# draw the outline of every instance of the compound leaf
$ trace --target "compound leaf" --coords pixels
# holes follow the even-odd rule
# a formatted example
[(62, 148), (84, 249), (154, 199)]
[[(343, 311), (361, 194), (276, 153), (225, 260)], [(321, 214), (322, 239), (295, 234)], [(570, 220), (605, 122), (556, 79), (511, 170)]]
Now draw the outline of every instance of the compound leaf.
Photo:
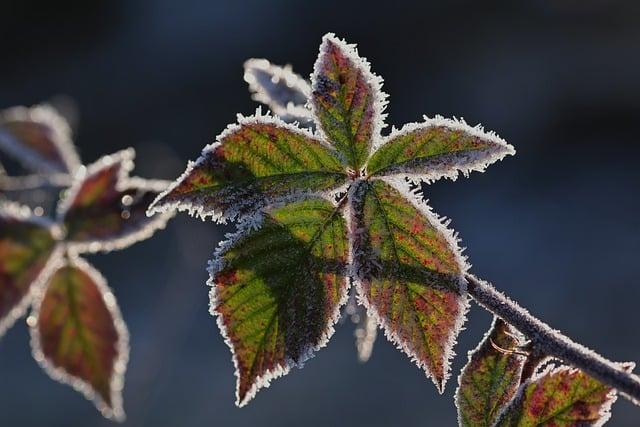
[(218, 316), (218, 324), (233, 354), (237, 379), (237, 405), (244, 406), (260, 388), (268, 386), (271, 380), (285, 374), (294, 366), (300, 367), (317, 350), (324, 345), (333, 333), (333, 325), (339, 316), (339, 308), (346, 301), (348, 281), (345, 274), (348, 252), (346, 225), (338, 207), (323, 199), (313, 198), (267, 209), (259, 229), (255, 230), (250, 226), (242, 226), (237, 234), (220, 246), (210, 267), (211, 303), (212, 314)]
[(286, 122), (297, 121), (306, 126), (313, 123), (310, 109), (305, 106), (311, 93), (310, 84), (300, 76), (294, 73), (289, 65), (283, 67), (272, 64), (267, 59), (249, 59), (244, 64), (244, 79), (248, 84), (254, 100), (267, 105), (271, 111)]
[(149, 213), (165, 211), (174, 207), (203, 217), (211, 216), (216, 220), (222, 222), (249, 214), (271, 202), (311, 192), (330, 191), (345, 183), (347, 176), (334, 150), (321, 142), (310, 133), (273, 117), (260, 115), (259, 109), (257, 116), (246, 118), (240, 117), (238, 125), (231, 126), (218, 137), (218, 142), (205, 148), (201, 156), (195, 163), (191, 163), (181, 178), (156, 200)]
[(522, 343), (517, 331), (496, 316), (491, 327), (477, 348), (470, 352), (468, 362), (461, 372), (456, 397), (459, 425), (467, 427), (489, 427), (493, 425), (504, 406), (508, 404), (517, 391), (520, 384), (522, 370), (525, 363), (526, 356), (513, 351)]
[(452, 347), (463, 320), (467, 305), (463, 274), (466, 267), (461, 257), (454, 238), (451, 234), (428, 209), (422, 200), (409, 201), (410, 193), (403, 194), (383, 181), (374, 180), (362, 183), (352, 193), (354, 232), (354, 259), (360, 300), (377, 319), (390, 340), (394, 343), (431, 376), (438, 389), (442, 392), (448, 373)]
[(370, 175), (407, 176), (416, 181), (432, 182), (443, 177), (455, 179), (461, 171), (465, 176), (472, 171), (482, 171), (489, 165), (509, 154), (515, 154), (514, 148), (494, 134), (485, 132), (479, 127), (470, 127), (463, 121), (450, 120), (438, 116), (433, 119), (425, 118), (425, 122), (408, 124), (400, 130), (395, 130), (387, 136), (367, 164), (367, 170)]
[(59, 205), (58, 215), (66, 230), (66, 239), (76, 251), (85, 252), (109, 251), (126, 247), (137, 241), (150, 237), (154, 231), (164, 226), (172, 213), (164, 213), (153, 218), (147, 217), (146, 211), (154, 199), (167, 188), (167, 184), (159, 181), (151, 181), (138, 178), (129, 178), (129, 173), (133, 167), (134, 150), (128, 149), (103, 157), (77, 174), (73, 184)]
[(382, 112), (384, 108), (386, 95), (381, 91), (382, 80), (371, 73), (368, 62), (359, 57), (354, 47), (337, 38), (332, 34), (328, 34), (323, 37), (318, 58), (315, 64), (312, 79), (312, 104), (315, 117), (318, 122), (318, 127), (329, 141), (343, 154), (348, 164), (358, 174), (369, 155), (372, 144), (379, 136), (383, 123), (384, 116)]
[(54, 257), (55, 248), (54, 229), (50, 221), (32, 214), (27, 207), (5, 202), (0, 205), (0, 337), (18, 318), (23, 315), (31, 301), (33, 293), (46, 275), (47, 266)]
[(74, 173), (81, 165), (78, 155), (71, 139), (71, 130), (66, 120), (52, 107), (48, 105), (39, 105), (31, 108), (23, 107), (14, 107), (0, 112), (0, 147), (27, 167), (34, 169), (39, 172), (54, 173)]
[[(502, 414), (496, 425), (500, 427), (548, 426), (567, 427), (590, 426), (599, 426), (605, 423), (610, 417), (610, 407), (617, 398), (616, 390), (594, 379), (578, 369), (563, 366), (555, 369), (548, 369), (523, 385), (510, 404)], [(626, 365), (628, 369), (632, 370), (632, 365)]]
[(124, 416), (121, 393), (128, 356), (128, 332), (122, 319), (114, 297), (102, 276), (82, 259), (76, 258), (60, 264), (48, 281), (47, 287), (37, 298), (34, 304), (34, 313), (28, 320), (32, 337), (31, 341), (34, 357), (52, 378), (71, 385), (93, 402), (105, 417), (122, 420)]

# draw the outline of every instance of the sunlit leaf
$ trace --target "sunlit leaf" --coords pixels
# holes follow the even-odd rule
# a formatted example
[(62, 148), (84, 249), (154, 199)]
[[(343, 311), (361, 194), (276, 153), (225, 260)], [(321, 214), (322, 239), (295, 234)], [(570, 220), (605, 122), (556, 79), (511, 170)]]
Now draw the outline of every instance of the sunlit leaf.
[(347, 177), (335, 152), (308, 132), (269, 116), (263, 116), (258, 113), (256, 117), (240, 118), (238, 125), (231, 126), (218, 137), (218, 142), (205, 148), (200, 158), (189, 166), (181, 178), (156, 200), (150, 212), (161, 212), (174, 207), (204, 217), (211, 216), (216, 220), (222, 222), (252, 213), (269, 202), (305, 193), (329, 191), (345, 183)]
[(358, 278), (358, 291), (360, 299), (381, 324), (388, 338), (404, 351), (432, 378), (441, 392), (449, 373), (449, 360), (454, 342), (464, 318), (467, 302), (462, 275), (466, 267), (460, 255), (454, 238), (422, 201), (409, 201), (410, 193), (403, 194), (383, 181), (373, 180), (362, 184), (352, 193), (354, 229), (354, 260)]
[(459, 380), (459, 385), (456, 395), (459, 422), (461, 426), (470, 427), (489, 427), (493, 425), (504, 406), (508, 404), (517, 391), (520, 384), (521, 376), (526, 357), (517, 351), (522, 342), (518, 332), (499, 318), (494, 318), (492, 326), (478, 347), (469, 353), (469, 361), (462, 371)]
[[(610, 418), (610, 408), (617, 397), (616, 391), (579, 370), (563, 366), (555, 369), (548, 369), (523, 385), (509, 406), (501, 416), (496, 426), (507, 427), (548, 426), (561, 427), (601, 426)], [(632, 364), (627, 364), (628, 371), (632, 369)]]
[(33, 215), (29, 209), (12, 203), (2, 202), (0, 206), (0, 337), (18, 318), (23, 315), (31, 301), (34, 290), (40, 286), (46, 275), (46, 268), (52, 258), (55, 251), (54, 228), (50, 221)]
[(367, 170), (370, 175), (401, 176), (408, 176), (415, 181), (431, 182), (444, 177), (456, 179), (459, 173), (467, 175), (472, 171), (483, 171), (490, 164), (506, 156), (515, 154), (514, 148), (496, 135), (490, 132), (484, 132), (481, 127), (470, 127), (463, 121), (449, 120), (438, 116), (433, 119), (425, 118), (425, 122), (408, 124), (400, 130), (395, 130), (387, 136), (367, 164)]
[(52, 378), (68, 384), (92, 400), (105, 417), (122, 420), (124, 416), (121, 396), (129, 350), (127, 329), (122, 319), (114, 297), (102, 276), (82, 259), (73, 259), (60, 264), (48, 281), (46, 289), (39, 295), (34, 304), (34, 314), (28, 318), (31, 332), (34, 357)]
[(359, 57), (353, 45), (349, 45), (332, 34), (327, 34), (323, 38), (318, 59), (315, 64), (312, 79), (312, 105), (318, 125), (326, 137), (343, 155), (352, 169), (358, 173), (365, 162), (375, 139), (379, 138), (380, 129), (383, 125), (385, 97), (381, 90), (382, 80), (371, 73), (368, 62)]
[(313, 123), (310, 109), (305, 106), (311, 93), (310, 84), (300, 76), (294, 73), (289, 65), (283, 67), (272, 64), (267, 59), (248, 59), (244, 65), (244, 79), (248, 84), (254, 100), (266, 104), (272, 112), (287, 122), (297, 121), (306, 126)]
[(294, 366), (300, 367), (317, 350), (324, 345), (333, 333), (333, 326), (339, 315), (339, 307), (346, 301), (348, 283), (345, 273), (348, 254), (346, 226), (338, 207), (322, 199), (309, 199), (269, 209), (260, 228), (242, 227), (240, 232), (222, 244), (210, 266), (211, 304), (212, 313), (218, 316), (218, 324), (232, 351), (237, 375), (237, 405), (244, 406), (260, 388), (268, 386), (271, 380), (285, 374)]
[(154, 199), (167, 187), (166, 183), (135, 178), (129, 178), (129, 173), (133, 167), (134, 150), (129, 149), (102, 158), (77, 174), (73, 185), (59, 205), (58, 214), (66, 229), (66, 238), (75, 250), (84, 252), (108, 251), (122, 248), (152, 235), (154, 231), (164, 226), (171, 213), (164, 213), (151, 218), (147, 217), (146, 211)]
[(21, 107), (16, 107), (0, 112), (0, 148), (21, 162), (25, 166), (40, 172), (53, 173), (74, 173), (81, 164), (71, 139), (71, 129), (66, 121), (53, 107), (46, 105), (39, 105), (31, 108)]

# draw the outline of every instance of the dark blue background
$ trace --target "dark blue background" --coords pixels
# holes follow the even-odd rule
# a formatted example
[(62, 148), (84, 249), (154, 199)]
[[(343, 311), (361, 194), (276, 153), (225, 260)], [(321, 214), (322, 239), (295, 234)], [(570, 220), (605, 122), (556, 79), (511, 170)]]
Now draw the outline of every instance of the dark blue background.
[[(309, 75), (322, 34), (331, 30), (355, 43), (385, 80), (385, 90), (390, 94), (389, 123), (398, 126), (427, 114), (454, 115), (495, 130), (517, 148), (518, 154), (467, 180), (437, 182), (426, 193), (437, 213), (453, 218), (453, 227), (460, 233), (475, 273), (493, 282), (546, 321), (615, 361), (640, 360), (638, 300), (640, 296), (639, 138), (640, 126), (640, 3), (633, 1), (479, 1), (355, 3), (344, 1), (117, 1), (109, 0), (45, 2), (20, 0), (0, 2), (0, 107), (36, 103), (64, 93), (76, 102), (80, 115), (75, 139), (85, 162), (132, 145), (138, 150), (136, 173), (146, 177), (173, 178), (240, 112), (250, 114), (255, 109), (242, 78), (242, 63), (248, 57), (266, 57), (277, 63), (291, 63), (296, 71)], [(130, 330), (132, 349), (124, 394), (129, 426), (274, 425), (454, 426), (453, 394), (459, 369), (490, 323), (490, 316), (474, 306), (456, 348), (458, 355), (444, 398), (438, 395), (430, 380), (380, 336), (369, 364), (359, 365), (353, 348), (352, 326), (346, 322), (316, 358), (262, 392), (245, 409), (234, 408), (234, 377), (230, 355), (207, 308), (206, 262), (226, 228), (179, 214), (166, 231), (123, 252), (89, 257), (113, 287)], [(0, 426), (107, 426), (93, 407), (70, 388), (50, 381), (31, 358), (24, 322), (19, 322), (0, 342)], [(640, 409), (621, 399), (614, 407), (612, 426), (639, 426)]]

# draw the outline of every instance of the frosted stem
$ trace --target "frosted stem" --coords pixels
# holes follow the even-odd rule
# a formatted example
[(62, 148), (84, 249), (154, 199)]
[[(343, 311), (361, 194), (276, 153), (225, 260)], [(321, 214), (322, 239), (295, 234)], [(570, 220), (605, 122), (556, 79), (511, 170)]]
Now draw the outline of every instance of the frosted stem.
[(71, 177), (67, 174), (59, 173), (61, 174), (41, 175), (30, 175), (14, 177), (6, 176), (0, 176), (0, 191), (5, 191), (9, 192), (35, 190), (45, 188), (68, 187), (71, 183)]
[(525, 309), (494, 288), (490, 283), (481, 280), (470, 274), (467, 274), (468, 292), (475, 300), (480, 305), (516, 328), (526, 336), (538, 350), (549, 356), (557, 358), (567, 364), (580, 369), (602, 382), (620, 391), (624, 397), (636, 404), (640, 404), (640, 377), (626, 371), (622, 365), (611, 361), (582, 345), (577, 343), (533, 316)]

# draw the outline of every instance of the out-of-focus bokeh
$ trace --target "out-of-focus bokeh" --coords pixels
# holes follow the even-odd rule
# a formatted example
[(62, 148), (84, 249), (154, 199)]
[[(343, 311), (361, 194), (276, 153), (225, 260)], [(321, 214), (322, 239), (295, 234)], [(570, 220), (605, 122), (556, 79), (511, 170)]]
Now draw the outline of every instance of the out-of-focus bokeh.
[[(240, 113), (250, 114), (256, 109), (243, 80), (242, 63), (248, 57), (265, 57), (279, 64), (290, 63), (299, 74), (310, 74), (323, 33), (331, 31), (355, 44), (385, 79), (385, 90), (390, 94), (389, 125), (420, 120), (423, 114), (464, 117), (471, 125), (480, 122), (516, 146), (519, 153), (466, 180), (439, 182), (425, 189), (435, 211), (453, 219), (452, 227), (459, 231), (475, 273), (487, 279), (555, 327), (614, 360), (640, 362), (639, 302), (640, 298), (640, 167), (640, 3), (636, 1), (567, 0), (411, 2), (285, 1), (106, 0), (68, 1), (4, 0), (0, 5), (0, 108), (51, 100), (77, 106), (76, 143), (85, 162), (132, 145), (137, 151), (137, 175), (172, 179)], [(124, 394), (129, 426), (324, 426), (347, 425), (390, 426), (453, 426), (456, 415), (453, 400), (457, 374), (490, 322), (490, 316), (474, 305), (457, 346), (453, 372), (444, 396), (439, 396), (430, 380), (381, 336), (368, 364), (357, 363), (351, 323), (341, 325), (327, 347), (305, 365), (263, 391), (244, 409), (233, 407), (235, 381), (230, 355), (208, 310), (205, 264), (227, 228), (180, 214), (162, 233), (125, 251), (89, 257), (113, 287), (131, 334), (131, 354)], [(0, 342), (0, 425), (5, 426), (108, 426), (91, 404), (70, 388), (51, 381), (30, 357), (27, 328), (21, 320)], [(640, 410), (621, 398), (614, 406), (611, 426), (638, 426)]]

